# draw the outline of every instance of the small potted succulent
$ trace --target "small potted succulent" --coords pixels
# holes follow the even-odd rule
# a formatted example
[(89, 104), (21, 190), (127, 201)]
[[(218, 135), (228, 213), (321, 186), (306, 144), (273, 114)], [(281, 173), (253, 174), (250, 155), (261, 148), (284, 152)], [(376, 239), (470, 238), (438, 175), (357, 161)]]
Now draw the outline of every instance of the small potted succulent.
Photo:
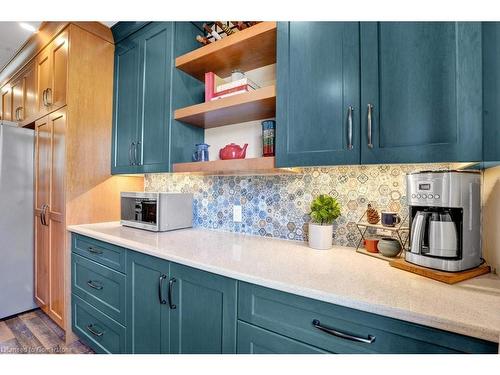
[(328, 195), (322, 194), (314, 199), (311, 204), (311, 221), (309, 224), (309, 235), (308, 233), (309, 245), (312, 248), (322, 250), (326, 250), (332, 248), (333, 234), (333, 221), (340, 216), (340, 205), (336, 199)]

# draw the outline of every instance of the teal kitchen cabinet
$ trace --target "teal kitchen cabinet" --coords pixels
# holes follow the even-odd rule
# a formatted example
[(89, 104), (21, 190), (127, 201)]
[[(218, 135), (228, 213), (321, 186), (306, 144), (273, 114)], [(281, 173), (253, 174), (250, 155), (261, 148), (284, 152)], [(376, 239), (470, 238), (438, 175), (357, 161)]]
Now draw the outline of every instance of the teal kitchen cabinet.
[(478, 161), (482, 158), (482, 47), (481, 23), (461, 22), (371, 22), (355, 23), (333, 22), (283, 22), (278, 24), (276, 161), (277, 167), (353, 164)]
[(171, 162), (191, 161), (192, 146), (203, 140), (203, 130), (174, 121), (172, 115), (175, 108), (199, 102), (203, 94), (201, 83), (174, 68), (174, 58), (196, 47), (195, 37), (197, 30), (193, 24), (188, 22), (152, 22), (141, 27), (132, 22), (130, 27), (134, 32), (130, 35), (124, 38), (124, 27), (120, 23), (113, 27), (115, 37), (123, 38), (116, 44), (115, 57), (113, 136), (112, 159), (112, 174), (170, 172)]
[(277, 36), (277, 118), (276, 163), (278, 167), (351, 164), (360, 164), (360, 127), (359, 24), (354, 22), (279, 22)]
[(361, 135), (361, 163), (453, 162), (464, 161), (479, 161), (482, 157), (482, 67), (481, 22), (367, 22), (360, 25), (361, 55)]
[(127, 352), (131, 353), (154, 354), (170, 352), (169, 342), (170, 320), (168, 298), (169, 262), (136, 252), (129, 251), (127, 261)]
[(230, 354), (236, 352), (236, 328), (237, 284), (236, 280), (177, 264), (171, 262), (170, 270), (172, 290), (169, 297), (172, 304), (170, 312), (170, 323), (171, 353), (176, 354)]
[(483, 119), (484, 123), (483, 146), (483, 161), (488, 162), (500, 162), (500, 22), (483, 22), (483, 104), (484, 110)]

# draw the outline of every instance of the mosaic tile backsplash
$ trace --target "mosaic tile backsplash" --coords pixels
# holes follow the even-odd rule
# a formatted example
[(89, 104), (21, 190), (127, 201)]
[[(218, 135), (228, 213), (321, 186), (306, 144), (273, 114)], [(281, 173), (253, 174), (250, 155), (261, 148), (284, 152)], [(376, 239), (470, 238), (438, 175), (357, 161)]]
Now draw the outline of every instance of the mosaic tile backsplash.
[[(406, 202), (406, 173), (422, 170), (451, 169), (451, 164), (432, 164), (404, 165), (345, 166), (322, 168), (305, 168), (295, 175), (253, 176), (208, 176), (165, 174), (145, 174), (145, 191), (194, 192), (194, 227), (235, 232), (294, 240), (307, 240), (307, 224), (310, 219), (308, 214), (311, 201), (316, 195), (324, 193), (329, 194), (336, 198), (342, 206), (341, 215), (334, 224), (334, 244), (355, 247), (357, 246), (360, 236), (355, 224), (364, 213), (369, 203), (378, 210), (398, 211), (403, 219), (407, 215), (408, 209)], [(234, 205), (242, 205), (242, 223), (234, 223), (232, 214)]]

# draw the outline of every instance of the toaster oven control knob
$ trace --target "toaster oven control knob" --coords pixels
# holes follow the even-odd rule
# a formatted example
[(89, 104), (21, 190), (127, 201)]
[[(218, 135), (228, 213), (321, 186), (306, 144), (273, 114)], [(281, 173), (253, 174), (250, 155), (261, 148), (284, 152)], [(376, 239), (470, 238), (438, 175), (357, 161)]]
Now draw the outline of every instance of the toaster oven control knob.
[(422, 197), (423, 199), (427, 199), (427, 194), (423, 194)]
[(412, 194), (412, 198), (416, 198), (416, 194)]
[(434, 197), (433, 194), (429, 194), (428, 197), (430, 199), (432, 199)]
[(439, 194), (435, 194), (434, 197), (435, 199), (439, 199), (440, 197), (440, 195)]
[(417, 194), (417, 198), (420, 199), (421, 197), (421, 195), (419, 194)]

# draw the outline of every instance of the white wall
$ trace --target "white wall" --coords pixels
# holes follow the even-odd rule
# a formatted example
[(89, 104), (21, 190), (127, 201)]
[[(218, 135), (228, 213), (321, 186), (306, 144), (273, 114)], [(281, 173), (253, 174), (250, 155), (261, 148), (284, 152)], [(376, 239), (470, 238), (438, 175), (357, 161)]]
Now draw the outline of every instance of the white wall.
[[(214, 128), (205, 130), (205, 143), (210, 144), (209, 153), (209, 160), (218, 160), (219, 150), (229, 143), (235, 143), (242, 146), (246, 143), (250, 144), (247, 149), (246, 158), (262, 157), (262, 137), (261, 122), (264, 120), (259, 120)], [(247, 77), (248, 77), (260, 86), (263, 87), (275, 84), (275, 74), (276, 64), (272, 64), (261, 68), (246, 72)]]

